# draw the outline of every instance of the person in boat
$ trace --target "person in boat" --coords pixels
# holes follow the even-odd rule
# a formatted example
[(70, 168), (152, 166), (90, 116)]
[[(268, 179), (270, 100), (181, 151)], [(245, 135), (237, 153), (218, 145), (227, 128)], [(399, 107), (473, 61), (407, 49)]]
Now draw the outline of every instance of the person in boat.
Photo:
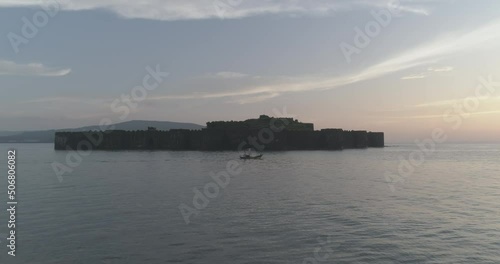
[(262, 157), (262, 154), (258, 155), (256, 155), (252, 156), (251, 151), (252, 153), (252, 149), (247, 149), (243, 155), (239, 157), (242, 159), (258, 159)]
[(250, 148), (248, 148), (245, 152), (243, 156), (243, 157), (247, 158), (251, 157), (251, 153), (252, 149)]

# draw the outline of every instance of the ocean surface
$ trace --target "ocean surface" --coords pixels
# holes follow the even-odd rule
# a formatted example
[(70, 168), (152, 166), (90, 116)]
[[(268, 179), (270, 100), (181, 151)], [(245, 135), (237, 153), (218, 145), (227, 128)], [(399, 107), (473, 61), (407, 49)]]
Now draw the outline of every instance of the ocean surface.
[[(0, 214), (1, 251), (0, 263), (122, 264), (131, 263), (383, 263), (500, 263), (500, 145), (443, 145), (424, 153), (415, 145), (396, 145), (381, 149), (322, 151), (266, 152), (262, 160), (239, 161), (237, 152), (210, 152), (130, 151), (116, 152), (94, 151), (80, 161), (70, 160), (73, 171), (58, 178), (52, 167), (54, 161), (65, 165), (68, 152), (54, 151), (52, 144), (0, 144), (0, 167), (3, 175), (0, 186), (0, 201), (6, 209), (7, 196), (6, 161), (8, 148), (17, 149), (18, 172), (17, 193), (18, 201), (16, 258), (6, 255), (7, 213), (4, 209)], [(220, 187), (211, 175), (231, 175)], [(411, 163), (404, 162), (411, 157)]]

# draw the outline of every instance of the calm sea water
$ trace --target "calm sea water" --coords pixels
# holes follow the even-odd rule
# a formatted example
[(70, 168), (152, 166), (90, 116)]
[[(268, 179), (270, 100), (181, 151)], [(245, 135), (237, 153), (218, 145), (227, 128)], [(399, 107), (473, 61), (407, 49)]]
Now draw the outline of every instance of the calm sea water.
[(392, 192), (384, 176), (386, 172), (397, 174), (400, 156), (406, 158), (418, 148), (411, 145), (401, 145), (380, 149), (333, 151), (266, 152), (263, 160), (240, 162), (242, 172), (230, 178), (229, 184), (214, 197), (208, 199), (208, 205), (190, 217), (190, 224), (186, 224), (179, 209), (181, 202), (193, 208), (194, 187), (202, 191), (204, 186), (214, 182), (209, 173), (225, 170), (227, 162), (238, 157), (237, 152), (139, 152), (112, 152), (96, 151), (82, 160), (81, 164), (59, 182), (51, 167), (53, 161), (64, 163), (68, 152), (55, 152), (51, 144), (0, 144), (2, 178), (0, 200), (6, 208), (6, 150), (10, 147), (17, 149), (18, 171), (18, 194), (17, 257), (8, 257), (6, 248), (7, 216), (5, 209), (0, 214), (1, 251), (0, 263), (206, 263), (500, 263), (500, 145), (442, 145), (409, 175), (405, 175)]

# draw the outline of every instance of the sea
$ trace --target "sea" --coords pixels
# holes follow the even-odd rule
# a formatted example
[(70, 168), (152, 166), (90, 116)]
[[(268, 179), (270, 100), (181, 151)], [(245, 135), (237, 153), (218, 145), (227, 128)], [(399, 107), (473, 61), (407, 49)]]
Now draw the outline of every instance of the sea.
[[(116, 264), (139, 263), (217, 263), (221, 264), (266, 263), (455, 263), (500, 263), (500, 144), (448, 144), (424, 148), (410, 144), (393, 144), (385, 148), (335, 151), (301, 151), (265, 152), (261, 160), (240, 160), (238, 152), (167, 151), (91, 151), (81, 152), (55, 151), (52, 144), (0, 144), (0, 200), (3, 209), (0, 213), (0, 263)], [(16, 149), (16, 257), (8, 255), (8, 236), (7, 149)]]

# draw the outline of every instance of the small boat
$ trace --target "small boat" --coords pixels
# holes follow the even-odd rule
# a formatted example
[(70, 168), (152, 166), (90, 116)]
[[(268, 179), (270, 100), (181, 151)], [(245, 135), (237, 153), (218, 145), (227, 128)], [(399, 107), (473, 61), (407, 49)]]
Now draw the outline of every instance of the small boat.
[(263, 154), (258, 155), (254, 156), (249, 155), (245, 154), (246, 155), (240, 156), (240, 159), (245, 159), (243, 160), (250, 159), (261, 159), (263, 155)]

